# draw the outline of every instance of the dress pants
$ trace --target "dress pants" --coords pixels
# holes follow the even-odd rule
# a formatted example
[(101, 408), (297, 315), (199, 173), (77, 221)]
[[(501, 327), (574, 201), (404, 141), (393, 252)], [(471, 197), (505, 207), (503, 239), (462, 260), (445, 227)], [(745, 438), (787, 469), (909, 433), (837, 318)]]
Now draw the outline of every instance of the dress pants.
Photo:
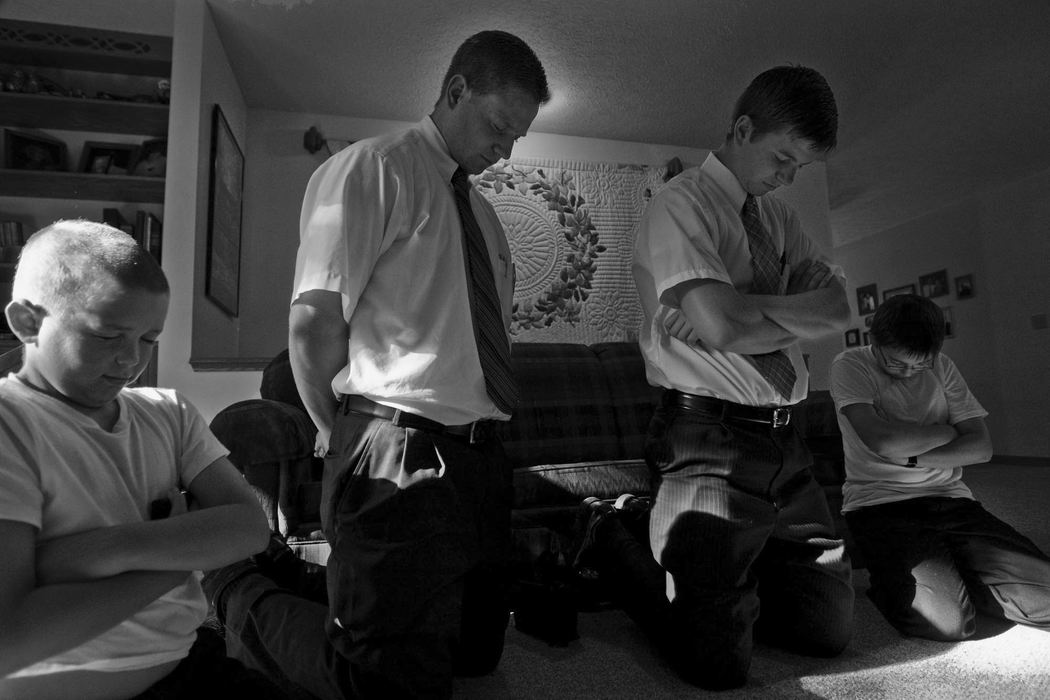
[(687, 680), (706, 688), (741, 686), (747, 679), (754, 638), (804, 654), (832, 657), (842, 651), (851, 637), (854, 595), (851, 583), (851, 565), (842, 540), (837, 537), (825, 497), (810, 472), (811, 456), (794, 426), (779, 427), (711, 414), (703, 410), (681, 407), (667, 397), (652, 419), (646, 446), (646, 458), (653, 475), (655, 496), (650, 521), (652, 553), (667, 572), (672, 625), (670, 647), (674, 649), (676, 665)]
[(984, 509), (979, 502), (964, 498), (923, 497), (865, 507), (846, 513), (847, 523), (871, 574), (869, 596), (889, 622), (903, 634), (943, 641), (955, 641), (971, 637), (976, 630), (975, 612), (1037, 627), (1050, 628), (1050, 559), (1028, 539)]
[(478, 675), (492, 671), (501, 657), (509, 614), (507, 603), (510, 538), (511, 473), (501, 445), (495, 437), (474, 445), (459, 437), (397, 426), (381, 419), (341, 411), (333, 431), (325, 467), (322, 495), (323, 527), (332, 549), (326, 570), (328, 604), (279, 587), (261, 574), (251, 574), (230, 587), (226, 605), (227, 644), (231, 654), (291, 687), (299, 687), (320, 698), (446, 698), (451, 695), (453, 674)]

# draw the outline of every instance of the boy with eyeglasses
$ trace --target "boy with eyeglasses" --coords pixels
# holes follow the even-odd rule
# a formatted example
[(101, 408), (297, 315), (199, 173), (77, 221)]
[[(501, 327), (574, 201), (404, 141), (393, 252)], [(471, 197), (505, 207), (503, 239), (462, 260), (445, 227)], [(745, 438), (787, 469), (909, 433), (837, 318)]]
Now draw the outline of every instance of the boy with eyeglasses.
[(974, 397), (953, 362), (941, 352), (945, 332), (943, 315), (936, 303), (916, 295), (898, 295), (886, 300), (873, 316), (870, 346), (849, 349), (837, 356), (831, 367), (831, 387), (844, 444), (846, 474), (843, 514), (870, 572), (869, 596), (889, 622), (903, 634), (943, 641), (963, 640), (975, 634), (975, 611), (1036, 627), (1050, 627), (1050, 559), (1028, 539), (984, 509), (961, 479), (964, 466), (986, 462), (992, 457), (992, 442), (984, 419), (987, 413)]

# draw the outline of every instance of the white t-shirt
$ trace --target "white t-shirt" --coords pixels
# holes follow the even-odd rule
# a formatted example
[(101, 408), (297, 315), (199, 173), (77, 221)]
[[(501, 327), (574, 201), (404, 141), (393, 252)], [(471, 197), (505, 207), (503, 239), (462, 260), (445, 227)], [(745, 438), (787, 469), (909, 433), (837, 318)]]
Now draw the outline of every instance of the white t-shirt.
[[(0, 379), (0, 519), (26, 523), (38, 529), (38, 541), (112, 525), (149, 520), (149, 504), (176, 486), (184, 488), (204, 469), (228, 452), (210, 431), (199, 413), (173, 390), (145, 388), (125, 389), (118, 396), (120, 415), (111, 433), (102, 429), (95, 421), (56, 399), (31, 388), (12, 375)], [(200, 586), (200, 573), (192, 572), (185, 581), (115, 627), (84, 644), (16, 672), (10, 677), (31, 676), (72, 670), (121, 671), (151, 667), (185, 657), (207, 612), (207, 602)]]
[[(325, 161), (311, 177), (304, 197), (292, 300), (311, 290), (335, 291), (342, 296), (344, 318), (349, 324), (348, 364), (333, 379), (334, 394), (360, 394), (378, 402), (449, 425), (490, 418), (507, 419), (488, 396), (476, 346), (470, 306), (462, 228), (450, 180), (457, 166), (434, 122), (429, 118), (406, 130), (357, 142)], [(488, 246), (505, 325), (509, 327), (515, 272), (509, 246), (495, 210), (479, 192), (471, 190), (471, 206)]]
[[(639, 223), (634, 254), (633, 272), (644, 316), (639, 342), (645, 361), (647, 376), (650, 384), (753, 406), (773, 406), (793, 404), (805, 398), (808, 387), (808, 374), (798, 342), (784, 349), (796, 370), (796, 380), (790, 400), (785, 400), (744, 355), (686, 343), (670, 336), (662, 323), (668, 314), (679, 306), (671, 290), (678, 284), (693, 280), (710, 279), (733, 285), (740, 293), (749, 294), (753, 277), (749, 244), (740, 214), (746, 194), (736, 178), (712, 152), (700, 167), (688, 169), (671, 180), (653, 199)], [(827, 263), (839, 278), (845, 280), (840, 267), (833, 266), (803, 231), (795, 211), (771, 195), (756, 198), (760, 217), (786, 267), (785, 274), (802, 261), (812, 259)]]
[(986, 417), (987, 412), (970, 392), (965, 381), (949, 357), (940, 352), (933, 367), (906, 380), (895, 379), (881, 370), (871, 346), (847, 349), (835, 358), (831, 367), (831, 391), (843, 440), (846, 480), (843, 489), (843, 512), (877, 504), (929, 496), (973, 498), (971, 491), (961, 480), (963, 468), (944, 469), (904, 468), (898, 463), (887, 460), (866, 446), (842, 412), (843, 407), (860, 403), (873, 405), (879, 414), (890, 420), (923, 425), (953, 425), (969, 419)]

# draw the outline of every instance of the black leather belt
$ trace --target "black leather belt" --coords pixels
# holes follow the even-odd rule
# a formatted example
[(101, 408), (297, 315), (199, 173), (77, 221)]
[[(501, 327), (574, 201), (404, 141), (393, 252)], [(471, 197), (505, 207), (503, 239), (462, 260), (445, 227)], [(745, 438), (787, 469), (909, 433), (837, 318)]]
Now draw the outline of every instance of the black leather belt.
[(695, 410), (719, 416), (720, 418), (765, 424), (775, 428), (785, 427), (790, 424), (792, 409), (788, 407), (756, 407), (734, 403), (711, 397), (694, 395), (675, 390), (666, 390), (664, 399), (666, 403), (690, 410)]
[(390, 421), (393, 425), (443, 434), (462, 439), (472, 444), (479, 444), (491, 438), (494, 434), (498, 421), (484, 420), (462, 425), (445, 425), (427, 418), (383, 405), (359, 395), (343, 395), (341, 402), (341, 410), (345, 413), (352, 412)]

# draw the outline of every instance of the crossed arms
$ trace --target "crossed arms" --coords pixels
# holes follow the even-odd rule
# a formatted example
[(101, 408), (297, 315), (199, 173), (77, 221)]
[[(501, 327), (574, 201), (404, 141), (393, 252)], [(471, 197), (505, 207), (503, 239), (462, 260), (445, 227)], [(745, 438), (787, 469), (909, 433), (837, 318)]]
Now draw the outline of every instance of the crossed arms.
[(694, 280), (680, 284), (674, 290), (678, 298), (680, 311), (671, 313), (665, 324), (671, 335), (687, 342), (701, 342), (710, 347), (725, 351), (744, 354), (766, 353), (784, 348), (801, 339), (815, 338), (844, 328), (850, 316), (844, 287), (825, 264), (819, 261), (807, 260), (795, 267), (787, 281), (785, 295), (762, 295), (742, 294), (729, 284), (714, 280)]
[(116, 625), (185, 580), (191, 571), (216, 568), (265, 549), (269, 528), (257, 500), (235, 467), (225, 458), (219, 458), (199, 474), (186, 488), (199, 507), (191, 512), (176, 504), (169, 518), (100, 528), (53, 539), (37, 547), (37, 529), (25, 523), (0, 519), (0, 559), (5, 563), (0, 578), (0, 677), (88, 641)]
[(920, 425), (893, 420), (882, 415), (873, 404), (856, 403), (842, 407), (842, 412), (866, 446), (889, 461), (906, 463), (909, 457), (915, 456), (919, 458), (919, 468), (949, 469), (990, 461), (992, 454), (992, 445), (990, 435), (983, 418), (974, 418), (961, 421), (953, 425), (942, 424)]

